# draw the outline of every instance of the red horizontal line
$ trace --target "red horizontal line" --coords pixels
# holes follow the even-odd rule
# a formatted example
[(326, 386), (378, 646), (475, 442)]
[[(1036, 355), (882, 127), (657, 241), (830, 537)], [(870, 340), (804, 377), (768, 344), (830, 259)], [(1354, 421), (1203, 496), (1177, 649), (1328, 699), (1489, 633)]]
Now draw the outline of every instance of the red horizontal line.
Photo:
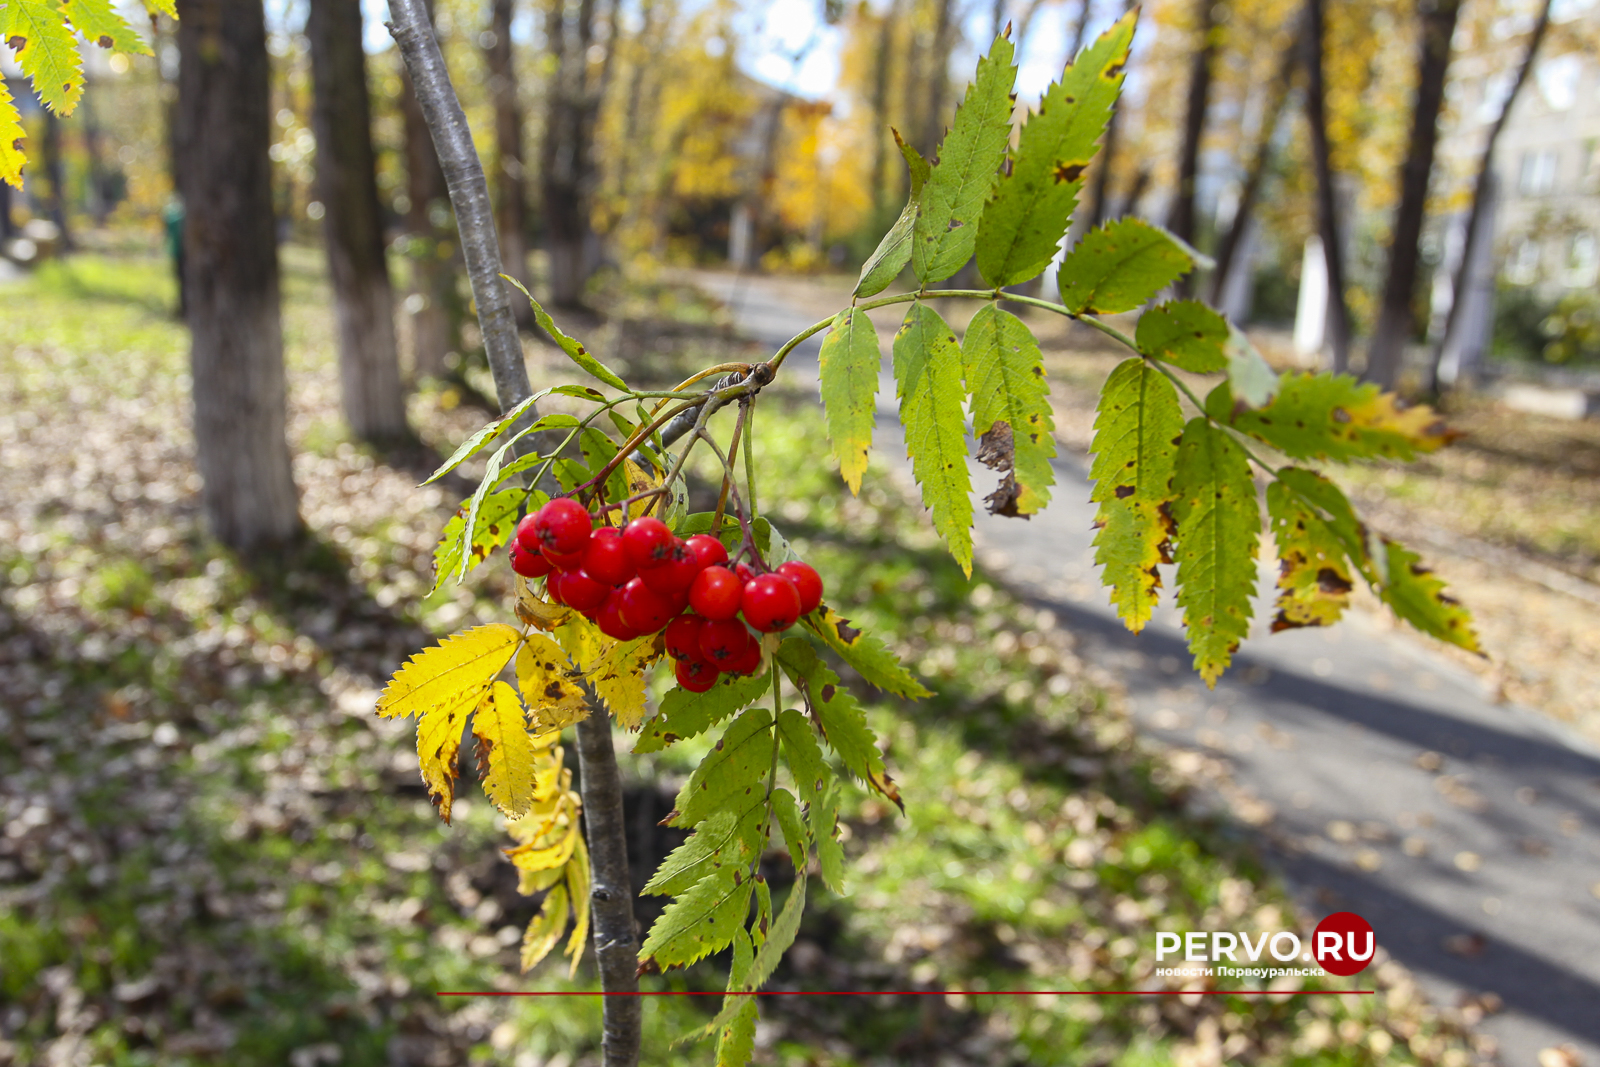
[[(1254, 994), (1284, 996), (1307, 995), (1375, 995), (1375, 990), (1293, 990), (1237, 989), (1233, 990), (1118, 990), (1096, 991), (1070, 990), (767, 990), (733, 994), (756, 996), (1025, 996), (1039, 995), (1082, 996), (1144, 996), (1217, 995), (1228, 996)], [(725, 996), (723, 991), (621, 991), (608, 993), (603, 991), (438, 991), (437, 996), (549, 997), (582, 996), (624, 996), (647, 997), (697, 996)]]

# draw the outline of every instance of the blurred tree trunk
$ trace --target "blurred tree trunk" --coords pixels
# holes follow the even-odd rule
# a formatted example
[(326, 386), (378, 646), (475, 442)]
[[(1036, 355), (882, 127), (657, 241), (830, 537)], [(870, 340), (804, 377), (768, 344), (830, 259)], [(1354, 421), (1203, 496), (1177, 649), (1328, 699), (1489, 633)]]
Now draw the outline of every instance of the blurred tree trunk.
[[(1207, 113), (1221, 19), (1225, 16), (1223, 0), (1195, 0), (1195, 41), (1188, 84), (1188, 93), (1178, 165), (1178, 181), (1166, 226), (1174, 235), (1187, 242), (1194, 243), (1196, 227), (1196, 180), (1198, 175), (1200, 150)], [(1194, 276), (1189, 275), (1180, 287), (1186, 291)]]
[[(492, 166), (494, 185), (497, 229), (503, 270), (532, 291), (527, 266), (527, 227), (528, 218), (522, 129), (523, 119), (511, 35), (513, 0), (492, 0), (490, 39), (485, 55), (489, 76), (488, 89), (494, 105), (495, 155)], [(521, 294), (512, 294), (512, 303), (519, 327), (531, 328), (533, 321), (531, 308)]]
[(457, 347), (454, 309), (455, 257), (445, 227), (434, 222), (436, 215), (448, 220), (450, 206), (445, 178), (430, 134), (412, 86), (409, 71), (403, 69), (400, 105), (404, 122), (408, 209), (405, 223), (411, 238), (407, 248), (414, 302), (421, 304), (411, 315), (414, 378), (443, 377), (447, 372), (445, 356)]
[(1420, 259), (1419, 241), (1426, 211), (1426, 202), (1436, 149), (1439, 115), (1442, 107), (1453, 36), (1463, 0), (1420, 0), (1422, 25), (1412, 126), (1407, 153), (1400, 174), (1400, 197), (1392, 228), (1387, 271), (1380, 311), (1368, 351), (1365, 377), (1386, 389), (1395, 387), (1404, 348), (1413, 331), (1413, 302)]
[(318, 197), (324, 207), (324, 236), (339, 332), (339, 361), (343, 413), (353, 435), (366, 442), (390, 443), (406, 439), (408, 432), (394, 325), (393, 295), (387, 267), (382, 211), (378, 200), (359, 0), (310, 0), (306, 29), (310, 44), (313, 88), (312, 124), (317, 144), (315, 179)]
[[(900, 196), (887, 196), (889, 148), (891, 118), (889, 113), (890, 73), (893, 57), (894, 29), (901, 16), (902, 0), (891, 0), (880, 24), (877, 42), (872, 96), (874, 147), (870, 185), (873, 220), (876, 224), (887, 214), (886, 207), (891, 206)], [(900, 183), (897, 179), (893, 188), (898, 194)]]
[(1099, 151), (1093, 160), (1094, 176), (1090, 188), (1090, 198), (1088, 206), (1086, 230), (1098, 225), (1109, 215), (1110, 180), (1118, 139), (1123, 107), (1120, 99), (1113, 105)]
[(549, 258), (551, 303), (560, 307), (581, 307), (586, 284), (597, 264), (591, 214), (591, 200), (596, 177), (594, 142), (603, 79), (590, 76), (589, 49), (594, 42), (595, 0), (551, 0), (546, 12), (546, 37), (554, 62), (548, 98), (546, 127), (542, 146), (541, 175), (546, 248)]
[(1214, 305), (1220, 300), (1245, 233), (1252, 220), (1254, 211), (1273, 153), (1275, 135), (1293, 83), (1294, 70), (1304, 55), (1301, 39), (1303, 32), (1298, 26), (1293, 29), (1294, 36), (1283, 52), (1275, 77), (1268, 88), (1256, 141), (1239, 195), (1237, 207), (1228, 230), (1221, 240), (1216, 257), (1216, 265), (1211, 281), (1211, 300)]
[(69, 221), (69, 211), (66, 197), (62, 143), (62, 121), (54, 112), (47, 108), (42, 110), (44, 115), (44, 129), (40, 147), (41, 167), (49, 186), (50, 192), (45, 209), (58, 230), (58, 249), (63, 252), (71, 252), (74, 247)]
[(1489, 187), (1493, 179), (1493, 162), (1496, 145), (1518, 96), (1533, 66), (1549, 24), (1553, 0), (1545, 0), (1529, 37), (1524, 56), (1497, 116), (1488, 133), (1474, 185), (1472, 200), (1466, 221), (1460, 258), (1452, 283), (1452, 297), (1450, 307), (1431, 354), (1422, 392), (1429, 394), (1438, 393), (1440, 361), (1459, 322), (1479, 235), (1480, 221), (1489, 197)]
[(925, 94), (927, 105), (919, 141), (923, 156), (931, 160), (937, 152), (946, 126), (946, 110), (948, 106), (950, 57), (953, 46), (952, 17), (952, 0), (935, 0), (935, 24), (930, 46), (925, 55), (926, 62), (921, 73), (920, 91)]
[(103, 137), (96, 110), (97, 83), (90, 83), (86, 76), (82, 105), (84, 145), (88, 168), (89, 211), (97, 228), (104, 228), (112, 207), (109, 177), (105, 167)]
[(1351, 342), (1351, 325), (1345, 293), (1344, 240), (1338, 210), (1326, 117), (1326, 88), (1324, 76), (1325, 42), (1325, 21), (1324, 0), (1307, 0), (1303, 41), (1306, 52), (1307, 85), (1305, 105), (1315, 173), (1319, 233), (1324, 251), (1328, 283), (1329, 301), (1325, 331), (1326, 345), (1330, 354), (1329, 369), (1336, 374), (1348, 371)]
[(12, 186), (6, 182), (0, 181), (0, 241), (8, 240), (15, 235), (15, 230), (12, 212)]
[(179, 87), (177, 161), (186, 208), (185, 243), (197, 464), (203, 480), (202, 505), (215, 537), (236, 550), (256, 550), (294, 537), (301, 527), (286, 435), (286, 386), (281, 334), (279, 282), (271, 191), (268, 61), (262, 0), (178, 0)]

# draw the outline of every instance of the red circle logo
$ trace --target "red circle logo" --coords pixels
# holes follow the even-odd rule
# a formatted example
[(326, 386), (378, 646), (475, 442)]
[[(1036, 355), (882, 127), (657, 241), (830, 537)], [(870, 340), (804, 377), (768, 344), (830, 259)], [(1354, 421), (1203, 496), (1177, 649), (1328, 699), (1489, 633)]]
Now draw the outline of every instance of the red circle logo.
[(1375, 938), (1372, 927), (1360, 916), (1351, 912), (1338, 912), (1328, 916), (1319, 923), (1313, 935), (1312, 951), (1317, 964), (1330, 975), (1351, 976), (1363, 971), (1371, 962), (1375, 953)]

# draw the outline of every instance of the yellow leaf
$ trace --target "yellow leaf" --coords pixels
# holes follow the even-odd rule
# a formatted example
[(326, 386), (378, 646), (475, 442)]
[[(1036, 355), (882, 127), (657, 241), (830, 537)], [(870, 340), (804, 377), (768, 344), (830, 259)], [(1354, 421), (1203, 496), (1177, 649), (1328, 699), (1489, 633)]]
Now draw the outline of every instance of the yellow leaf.
[(421, 775), (444, 823), (450, 823), (457, 758), (467, 716), (481, 697), (482, 689), (468, 689), (457, 693), (451, 700), (428, 711), (419, 718), (417, 729), (417, 746)]
[(518, 893), (527, 896), (544, 891), (563, 879), (565, 875), (565, 867), (538, 871), (519, 869)]
[(19, 190), (23, 188), (22, 169), (26, 161), (24, 147), (26, 136), (19, 114), (4, 80), (0, 78), (0, 181), (5, 181)]
[(581, 687), (570, 677), (575, 671), (565, 652), (551, 639), (542, 635), (530, 635), (516, 659), (518, 684), (536, 726), (540, 731), (558, 730), (585, 718), (590, 711)]
[(518, 630), (502, 624), (490, 624), (463, 631), (445, 638), (441, 643), (414, 655), (394, 674), (378, 700), (376, 712), (388, 718), (422, 714), (470, 693), (469, 707), (510, 660), (520, 640)]
[(151, 48), (116, 10), (108, 0), (61, 0), (61, 9), (85, 40), (100, 47), (123, 53), (153, 55)]
[[(650, 468), (642, 466), (630, 458), (624, 461), (624, 466), (630, 496), (642, 493), (660, 485), (660, 478), (656, 476)], [(628, 519), (642, 517), (654, 504), (655, 508), (654, 514), (663, 515), (665, 502), (657, 498), (648, 498), (635, 502), (627, 507)], [(625, 524), (619, 508), (612, 519), (617, 525)]]
[(571, 957), (569, 980), (575, 977), (588, 933), (590, 918), (590, 894), (591, 874), (586, 844), (580, 835), (571, 858), (566, 866), (568, 888), (576, 921), (564, 955)]
[(650, 636), (627, 642), (613, 642), (586, 676), (618, 724), (628, 730), (637, 730), (648, 712), (645, 670), (662, 654), (663, 646), (660, 636)]
[(542, 844), (544, 838), (506, 850), (505, 855), (521, 870), (539, 870), (563, 867), (568, 862), (580, 838), (576, 819), (569, 819), (566, 826), (560, 828), (560, 835), (552, 844)]
[(23, 72), (31, 78), (34, 90), (45, 105), (57, 114), (64, 117), (71, 114), (81, 96), (84, 84), (78, 41), (67, 24), (64, 14), (49, 0), (8, 0), (0, 9), (0, 39), (10, 45)]
[(514, 581), (517, 597), (515, 607), (518, 617), (526, 623), (544, 631), (550, 631), (575, 614), (571, 609), (540, 598), (533, 590), (523, 576), (516, 576)]
[(149, 15), (153, 16), (164, 14), (175, 20), (178, 18), (174, 0), (144, 0), (144, 5)]
[(504, 681), (495, 681), (473, 716), (473, 732), (478, 741), (477, 754), (483, 788), (488, 796), (506, 816), (515, 817), (525, 813), (535, 800), (536, 760), (539, 751), (528, 731), (523, 706), (515, 690)]
[(613, 639), (602, 633), (594, 623), (577, 613), (573, 613), (560, 623), (552, 633), (554, 639), (566, 653), (570, 660), (581, 673), (588, 674), (597, 668), (603, 657), (614, 644)]
[(546, 896), (540, 912), (531, 920), (523, 938), (520, 963), (523, 974), (535, 966), (554, 948), (566, 926), (569, 912), (568, 893), (565, 885), (556, 885)]
[[(540, 754), (536, 759), (533, 792), (535, 802), (544, 803), (566, 791), (570, 778), (570, 773), (563, 775), (564, 747), (555, 747), (552, 751)], [(534, 736), (533, 741), (537, 747), (543, 741), (552, 741), (559, 738), (560, 730), (552, 730)]]

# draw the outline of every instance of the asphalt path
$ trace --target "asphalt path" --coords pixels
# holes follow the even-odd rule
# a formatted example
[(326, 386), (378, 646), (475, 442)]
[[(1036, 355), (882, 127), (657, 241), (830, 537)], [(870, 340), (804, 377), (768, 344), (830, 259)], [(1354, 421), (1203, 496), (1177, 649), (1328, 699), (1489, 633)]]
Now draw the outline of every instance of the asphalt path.
[[(1264, 562), (1255, 626), (1232, 667), (1212, 692), (1193, 674), (1177, 612), (1169, 600), (1141, 635), (1129, 634), (1110, 609), (1093, 561), (1089, 482), (1083, 457), (1061, 456), (1051, 506), (1028, 521), (991, 517), (980, 502), (996, 483), (993, 473), (972, 462), (978, 556), (985, 569), (1079, 637), (1079, 652), (1118, 672), (1136, 722), (1147, 736), (1227, 765), (1226, 786), (1202, 801), (1226, 809), (1252, 829), (1303, 905), (1316, 916), (1352, 910), (1370, 921), (1384, 950), (1410, 968), (1437, 1004), (1500, 1003), (1476, 1028), (1497, 1040), (1503, 1063), (1535, 1067), (1541, 1049), (1568, 1044), (1591, 1065), (1600, 1065), (1600, 751), (1537, 712), (1489, 702), (1480, 681), (1382, 617), (1353, 610), (1337, 627), (1268, 635), (1273, 564)], [(757, 278), (699, 274), (696, 282), (729, 306), (740, 334), (775, 347), (815, 321)], [(874, 450), (910, 478), (887, 360), (880, 381)], [(821, 335), (797, 349), (783, 368), (792, 380), (815, 376)]]

